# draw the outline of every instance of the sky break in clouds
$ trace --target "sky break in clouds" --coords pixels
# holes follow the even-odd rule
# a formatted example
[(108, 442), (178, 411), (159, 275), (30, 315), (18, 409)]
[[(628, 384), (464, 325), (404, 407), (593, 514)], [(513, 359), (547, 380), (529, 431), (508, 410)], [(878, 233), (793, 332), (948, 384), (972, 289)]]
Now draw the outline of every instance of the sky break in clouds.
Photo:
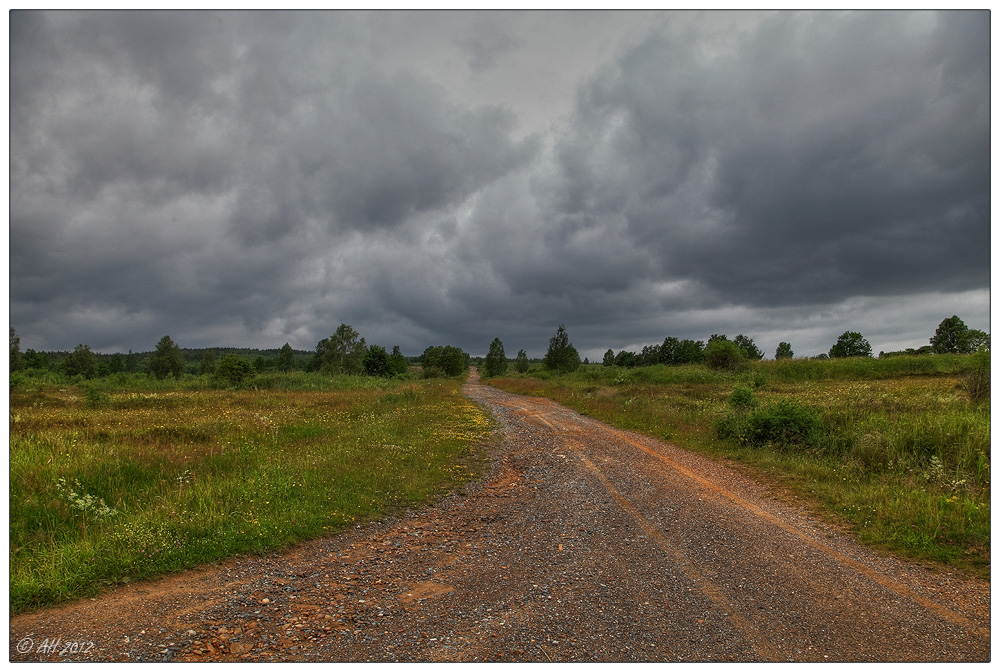
[(123, 12), (17, 11), (10, 13), (10, 319), (26, 349), (70, 349), (83, 342), (102, 352), (151, 350), (164, 333), (184, 347), (228, 346), (311, 349), (344, 321), (371, 342), (417, 354), (430, 345), (452, 344), (479, 355), (499, 336), (508, 352), (541, 356), (560, 322), (583, 355), (599, 360), (606, 349), (637, 349), (672, 336), (705, 340), (712, 333), (749, 334), (769, 357), (783, 340), (801, 357), (826, 352), (844, 330), (861, 331), (877, 351), (924, 346), (941, 320), (957, 313), (970, 327), (990, 331), (990, 29), (988, 12)]

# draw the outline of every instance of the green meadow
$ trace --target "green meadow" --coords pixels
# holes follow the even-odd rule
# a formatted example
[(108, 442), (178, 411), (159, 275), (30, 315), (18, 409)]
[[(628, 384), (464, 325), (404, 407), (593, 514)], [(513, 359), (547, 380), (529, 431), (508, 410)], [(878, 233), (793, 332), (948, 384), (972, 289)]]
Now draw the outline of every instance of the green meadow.
[(484, 442), (492, 427), (490, 416), (461, 396), (459, 379), (395, 380), (356, 376), (330, 376), (300, 372), (257, 377), (254, 389), (214, 389), (205, 377), (187, 376), (178, 381), (157, 381), (143, 375), (119, 375), (76, 385), (27, 380), (12, 388), (10, 403), (10, 606), (13, 613), (93, 594), (108, 586), (140, 580), (241, 554), (260, 553), (319, 536), (426, 501), (481, 474)]

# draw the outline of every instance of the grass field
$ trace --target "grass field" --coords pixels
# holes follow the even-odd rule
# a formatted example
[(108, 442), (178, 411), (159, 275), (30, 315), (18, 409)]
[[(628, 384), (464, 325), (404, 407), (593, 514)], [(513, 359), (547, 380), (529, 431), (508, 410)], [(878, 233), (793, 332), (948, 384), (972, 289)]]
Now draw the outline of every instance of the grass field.
[(481, 448), (492, 427), (491, 418), (460, 395), (460, 382), (454, 379), (398, 381), (299, 373), (257, 377), (254, 390), (213, 390), (207, 379), (188, 377), (174, 383), (124, 375), (78, 385), (23, 380), (10, 391), (10, 604), (12, 613), (92, 594), (109, 585), (142, 579), (242, 553), (257, 553), (334, 532), (362, 520), (425, 501), (477, 475), (484, 463)]
[(969, 356), (943, 356), (853, 360), (758, 362), (738, 372), (714, 371), (702, 366), (656, 367), (629, 369), (591, 365), (564, 376), (541, 371), (487, 382), (511, 392), (548, 397), (609, 424), (642, 432), (706, 454), (734, 460), (853, 532), (862, 542), (918, 560), (939, 563), (989, 579), (990, 555), (990, 399), (973, 404), (965, 388), (965, 370), (972, 364)]
[[(13, 613), (93, 594), (108, 586), (146, 578), (239, 554), (277, 549), (427, 500), (479, 474), (484, 464), (482, 447), (493, 426), (487, 414), (462, 397), (456, 379), (401, 380), (294, 373), (255, 377), (254, 389), (219, 390), (206, 378), (191, 376), (173, 382), (126, 374), (75, 384), (47, 377), (12, 380), (10, 404), (10, 606)], [(864, 542), (920, 560), (934, 561), (988, 578), (990, 558), (990, 402), (971, 403), (963, 383), (969, 357), (937, 356), (875, 360), (760, 362), (734, 374), (696, 366), (623, 369), (590, 365), (563, 377), (541, 371), (487, 382), (514, 392), (549, 397), (610, 424), (640, 431), (704, 453), (735, 460), (848, 527)]]

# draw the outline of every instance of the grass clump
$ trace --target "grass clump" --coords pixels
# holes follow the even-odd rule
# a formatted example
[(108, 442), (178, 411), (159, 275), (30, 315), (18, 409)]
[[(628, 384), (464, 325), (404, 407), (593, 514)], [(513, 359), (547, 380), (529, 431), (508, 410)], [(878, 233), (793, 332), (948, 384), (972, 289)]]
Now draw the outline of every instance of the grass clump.
[(978, 404), (989, 399), (990, 395), (990, 354), (988, 350), (981, 350), (972, 356), (969, 364), (963, 372), (962, 381), (963, 386), (970, 399), (973, 403)]

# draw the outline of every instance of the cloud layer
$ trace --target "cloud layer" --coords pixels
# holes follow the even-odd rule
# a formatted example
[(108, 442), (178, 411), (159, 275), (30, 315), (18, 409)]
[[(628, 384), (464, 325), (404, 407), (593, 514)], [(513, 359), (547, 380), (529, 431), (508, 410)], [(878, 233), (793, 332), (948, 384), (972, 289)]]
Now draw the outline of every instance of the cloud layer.
[[(11, 320), (27, 348), (67, 349), (82, 341), (99, 350), (147, 350), (166, 332), (183, 346), (312, 347), (345, 321), (371, 341), (417, 354), (429, 345), (449, 343), (480, 354), (497, 335), (510, 351), (540, 355), (560, 322), (584, 354), (713, 333), (748, 333), (770, 354), (781, 339), (802, 355), (825, 351), (846, 329), (863, 331), (876, 351), (923, 345), (941, 319), (958, 313), (974, 328), (989, 329), (989, 16), (986, 12), (571, 14), (492, 13), (14, 12), (11, 16), (11, 161), (10, 244)], [(573, 29), (605, 37), (563, 72), (549, 67), (579, 45)], [(490, 81), (504, 98), (490, 100)]]

